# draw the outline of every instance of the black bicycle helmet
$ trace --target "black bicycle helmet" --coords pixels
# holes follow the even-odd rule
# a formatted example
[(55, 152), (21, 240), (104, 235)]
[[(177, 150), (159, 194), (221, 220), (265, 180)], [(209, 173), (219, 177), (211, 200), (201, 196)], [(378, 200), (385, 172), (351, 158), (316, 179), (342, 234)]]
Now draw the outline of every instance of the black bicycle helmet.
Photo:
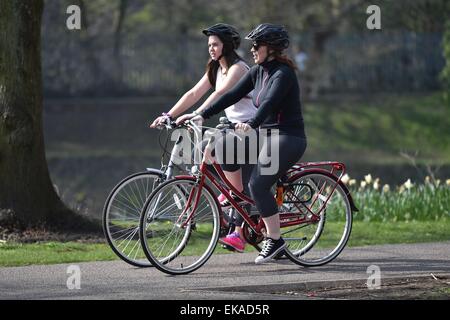
[(266, 23), (259, 25), (244, 38), (250, 40), (256, 42), (264, 43), (272, 47), (281, 49), (285, 49), (289, 47), (289, 36), (284, 26)]
[(202, 31), (206, 36), (214, 35), (218, 36), (221, 40), (223, 42), (228, 42), (232, 43), (233, 47), (233, 49), (238, 49), (239, 46), (241, 41), (240, 35), (234, 27), (230, 25), (222, 23), (218, 23)]

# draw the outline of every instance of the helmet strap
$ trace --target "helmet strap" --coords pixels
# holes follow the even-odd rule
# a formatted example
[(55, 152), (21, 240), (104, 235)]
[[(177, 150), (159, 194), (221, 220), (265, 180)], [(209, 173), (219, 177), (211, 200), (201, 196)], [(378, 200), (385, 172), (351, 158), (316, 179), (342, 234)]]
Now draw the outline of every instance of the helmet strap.
[(265, 63), (266, 63), (270, 57), (275, 57), (275, 50), (274, 52), (273, 49), (269, 49), (268, 47), (268, 50), (272, 50), (272, 51), (271, 53), (268, 53), (264, 61), (262, 62)]

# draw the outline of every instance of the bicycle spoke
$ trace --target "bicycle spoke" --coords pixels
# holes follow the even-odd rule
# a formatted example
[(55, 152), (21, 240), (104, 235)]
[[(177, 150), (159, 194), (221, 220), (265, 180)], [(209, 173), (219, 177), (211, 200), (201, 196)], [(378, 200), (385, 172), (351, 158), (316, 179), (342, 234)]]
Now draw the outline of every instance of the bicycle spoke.
[(168, 182), (160, 186), (158, 190), (147, 200), (145, 207), (146, 214), (141, 219), (141, 236), (147, 230), (151, 230), (152, 235), (142, 239), (142, 247), (148, 259), (159, 269), (172, 274), (187, 273), (197, 268), (207, 260), (214, 250), (220, 228), (219, 215), (220, 211), (215, 202), (215, 197), (203, 188), (199, 195), (200, 190), (193, 180), (180, 179)]
[(105, 205), (104, 214), (104, 227), (108, 242), (111, 247), (120, 258), (129, 263), (141, 267), (150, 266), (151, 262), (141, 259), (145, 256), (140, 244), (139, 237), (139, 226), (141, 211), (150, 190), (151, 186), (155, 186), (156, 182), (159, 178), (158, 174), (145, 172), (130, 176), (122, 181), (114, 188)]
[[(296, 226), (287, 227), (282, 229), (282, 234), (289, 234), (288, 238), (282, 237), (289, 243), (290, 259), (297, 263), (308, 266), (319, 265), (330, 262), (342, 251), (349, 237), (351, 228), (352, 216), (349, 201), (344, 190), (337, 183), (334, 179), (326, 175), (319, 173), (309, 173), (299, 177), (295, 183), (304, 184), (308, 184), (311, 192), (313, 193), (310, 201), (306, 203), (300, 202), (302, 206), (306, 209), (305, 218), (309, 220), (313, 218), (312, 223), (306, 223)], [(295, 194), (289, 195), (290, 200), (293, 197), (301, 199), (297, 194), (301, 195), (301, 190), (296, 190)]]

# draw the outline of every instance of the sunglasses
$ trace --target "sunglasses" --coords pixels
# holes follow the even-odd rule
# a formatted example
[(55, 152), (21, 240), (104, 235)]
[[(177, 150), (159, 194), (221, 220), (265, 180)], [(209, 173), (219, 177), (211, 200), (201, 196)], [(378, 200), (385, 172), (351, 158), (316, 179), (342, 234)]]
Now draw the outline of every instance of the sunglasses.
[(256, 51), (262, 46), (265, 44), (261, 43), (254, 42), (252, 45), (252, 48)]

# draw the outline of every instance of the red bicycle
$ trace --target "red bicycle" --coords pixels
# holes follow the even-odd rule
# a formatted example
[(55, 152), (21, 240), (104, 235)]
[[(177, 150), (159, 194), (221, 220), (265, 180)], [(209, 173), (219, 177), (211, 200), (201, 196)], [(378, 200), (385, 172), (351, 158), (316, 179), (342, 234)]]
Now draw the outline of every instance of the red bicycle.
[[(246, 242), (256, 247), (264, 238), (265, 228), (263, 220), (257, 215), (251, 215), (244, 208), (246, 204), (254, 205), (254, 201), (246, 195), (236, 190), (226, 178), (220, 166), (214, 161), (212, 165), (218, 175), (208, 171), (204, 158), (199, 166), (194, 166), (190, 175), (177, 176), (157, 187), (147, 199), (142, 210), (140, 222), (140, 239), (144, 253), (152, 265), (163, 272), (174, 275), (190, 273), (198, 269), (209, 259), (217, 245), (221, 228), (226, 228), (227, 224), (213, 188), (225, 195), (235, 209), (244, 218), (243, 231)], [(324, 265), (337, 257), (344, 248), (350, 236), (352, 224), (352, 212), (358, 211), (347, 188), (341, 179), (345, 172), (345, 166), (341, 162), (318, 162), (298, 163), (287, 172), (286, 176), (279, 180), (276, 185), (275, 196), (279, 207), (281, 234), (287, 244), (284, 254), (294, 263), (307, 267)], [(202, 130), (194, 123), (190, 121), (183, 125), (195, 134)], [(230, 190), (239, 196), (244, 202), (237, 203), (230, 195)]]

